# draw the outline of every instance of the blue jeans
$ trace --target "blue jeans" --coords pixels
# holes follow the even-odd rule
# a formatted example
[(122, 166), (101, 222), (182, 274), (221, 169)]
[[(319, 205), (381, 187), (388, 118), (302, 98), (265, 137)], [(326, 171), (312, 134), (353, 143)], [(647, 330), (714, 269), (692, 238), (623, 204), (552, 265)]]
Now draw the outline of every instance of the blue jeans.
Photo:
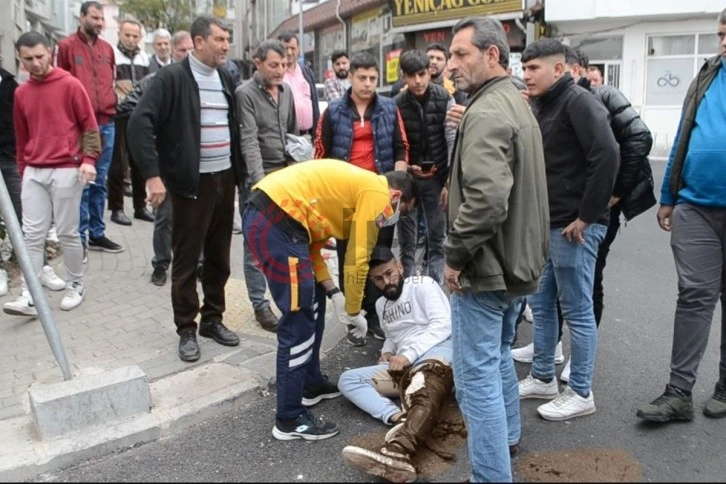
[(454, 357), (453, 366), (457, 400), (468, 430), (468, 448), (472, 471), (471, 482), (512, 482), (509, 446), (518, 443), (521, 435), (521, 423), (518, 382), (511, 353), (511, 345), (514, 338), (516, 321), (524, 299), (501, 292), (467, 292), (451, 295), (452, 327)]
[(160, 267), (165, 270), (169, 268), (172, 258), (172, 235), (173, 213), (170, 197), (165, 197), (163, 201), (154, 211), (155, 216), (152, 243), (153, 248), (152, 267)]
[(274, 215), (267, 216), (249, 204), (244, 211), (242, 220), (244, 232), (249, 236), (251, 253), (261, 265), (273, 298), (281, 314), (278, 324), (277, 335), (278, 345), (276, 363), (277, 391), (277, 420), (295, 419), (306, 411), (302, 403), (304, 385), (316, 385), (323, 380), (319, 356), (325, 322), (325, 310), (326, 300), (325, 291), (315, 282), (307, 233), (293, 235), (274, 222)]
[[(388, 363), (376, 365), (348, 370), (342, 373), (338, 382), (338, 388), (347, 399), (372, 416), (388, 424), (390, 417), (401, 411), (399, 406), (390, 399), (397, 398), (400, 394), (399, 382), (393, 380), (388, 372)], [(437, 359), (450, 366), (452, 359), (452, 340), (449, 338), (430, 349), (414, 362), (413, 366), (422, 361), (429, 359)]]
[(563, 318), (567, 323), (570, 330), (571, 342), (571, 372), (568, 385), (579, 395), (586, 398), (590, 393), (597, 346), (597, 333), (592, 301), (595, 267), (599, 246), (605, 236), (608, 227), (600, 224), (590, 224), (583, 233), (585, 243), (571, 242), (561, 235), (561, 228), (550, 229), (549, 250), (548, 258), (540, 280), (539, 291), (528, 299), (534, 316), (534, 354), (531, 373), (534, 378), (547, 380), (555, 377), (554, 355), (558, 339), (557, 299), (559, 300)]
[(96, 173), (95, 183), (87, 185), (83, 191), (80, 208), (80, 225), (79, 229), (82, 243), (86, 244), (88, 238), (97, 239), (104, 236), (105, 232), (104, 213), (107, 192), (106, 181), (112, 158), (115, 135), (115, 123), (111, 123), (98, 126), (102, 141), (102, 151), (95, 165)]

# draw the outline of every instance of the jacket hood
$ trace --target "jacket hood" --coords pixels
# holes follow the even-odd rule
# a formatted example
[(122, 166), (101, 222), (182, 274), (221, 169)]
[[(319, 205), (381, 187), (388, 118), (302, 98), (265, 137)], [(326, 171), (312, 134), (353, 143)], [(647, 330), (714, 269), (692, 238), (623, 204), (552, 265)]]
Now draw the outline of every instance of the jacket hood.
[(60, 68), (53, 68), (51, 72), (47, 76), (41, 80), (38, 80), (32, 77), (30, 77), (28, 82), (34, 84), (45, 84), (57, 81), (65, 78), (71, 75), (68, 72)]

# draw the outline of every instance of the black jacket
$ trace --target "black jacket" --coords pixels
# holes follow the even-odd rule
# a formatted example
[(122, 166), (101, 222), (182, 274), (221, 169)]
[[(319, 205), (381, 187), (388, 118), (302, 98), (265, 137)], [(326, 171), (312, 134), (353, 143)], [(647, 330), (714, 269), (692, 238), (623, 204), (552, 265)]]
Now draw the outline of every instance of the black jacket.
[(14, 76), (9, 72), (0, 67), (0, 76), (2, 80), (0, 83), (0, 162), (10, 162), (15, 163), (16, 159), (16, 151), (13, 118), (14, 94), (18, 84)]
[(398, 107), (402, 118), (409, 144), (409, 156), (410, 164), (420, 165), (423, 160), (430, 160), (435, 162), (437, 178), (445, 181), (448, 177), (449, 160), (445, 126), (445, 121), (450, 95), (442, 86), (431, 83), (425, 95), (426, 97), (423, 106), (408, 89), (399, 93), (394, 99)]
[[(201, 112), (199, 91), (187, 58), (181, 62), (170, 65), (157, 72), (130, 117), (127, 132), (129, 149), (144, 179), (161, 176), (169, 192), (181, 197), (192, 198), (197, 196), (199, 178), (201, 131)], [(228, 104), (228, 116), (231, 144), (231, 162), (238, 184), (245, 180), (245, 169), (240, 149), (234, 81), (226, 70), (218, 69)]]
[(131, 114), (138, 104), (144, 93), (157, 72), (152, 72), (140, 80), (132, 90), (117, 107), (117, 117), (122, 118), (128, 118)]
[(605, 85), (592, 88), (593, 94), (603, 103), (610, 115), (610, 125), (620, 149), (620, 166), (616, 179), (612, 194), (621, 199), (619, 203), (625, 217), (629, 220), (652, 207), (656, 204), (651, 166), (648, 157), (652, 147), (652, 139), (651, 132), (624, 95), (616, 87)]
[(607, 208), (619, 165), (619, 147), (610, 128), (607, 110), (590, 92), (576, 85), (570, 74), (565, 74), (545, 95), (533, 100), (533, 109), (541, 130), (544, 146), (550, 213), (550, 224), (552, 228), (565, 227), (578, 218), (587, 223), (601, 223), (607, 225), (609, 221), (609, 212)]

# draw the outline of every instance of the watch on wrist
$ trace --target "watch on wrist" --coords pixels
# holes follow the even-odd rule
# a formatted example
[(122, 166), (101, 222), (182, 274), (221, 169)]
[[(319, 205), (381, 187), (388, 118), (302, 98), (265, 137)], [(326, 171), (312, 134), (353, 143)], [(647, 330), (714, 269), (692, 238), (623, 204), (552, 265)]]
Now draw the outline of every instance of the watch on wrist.
[(334, 288), (328, 291), (326, 291), (326, 295), (328, 299), (332, 299), (333, 296), (341, 292), (339, 288), (338, 287), (334, 287)]

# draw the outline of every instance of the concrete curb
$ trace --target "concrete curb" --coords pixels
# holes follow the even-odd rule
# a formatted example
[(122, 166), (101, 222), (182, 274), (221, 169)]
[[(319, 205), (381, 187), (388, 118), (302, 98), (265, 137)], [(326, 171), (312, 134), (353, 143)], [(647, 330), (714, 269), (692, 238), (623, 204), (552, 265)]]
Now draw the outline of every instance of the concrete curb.
[[(157, 379), (149, 384), (152, 401), (151, 413), (123, 420), (112, 425), (103, 425), (50, 440), (41, 440), (30, 414), (0, 421), (0, 483), (24, 480), (90, 459), (99, 457), (171, 436), (193, 425), (243, 406), (258, 396), (266, 394), (268, 387), (275, 381), (275, 351), (249, 358), (236, 351), (230, 351), (204, 364)], [(344, 325), (330, 323), (326, 328), (321, 346), (321, 360), (346, 335)]]

